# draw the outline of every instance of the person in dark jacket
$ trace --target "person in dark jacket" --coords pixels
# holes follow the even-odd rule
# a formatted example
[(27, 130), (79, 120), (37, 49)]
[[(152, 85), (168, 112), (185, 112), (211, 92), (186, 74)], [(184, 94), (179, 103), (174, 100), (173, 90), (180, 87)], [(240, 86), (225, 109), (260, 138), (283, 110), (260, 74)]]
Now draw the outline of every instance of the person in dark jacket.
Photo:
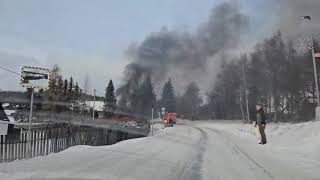
[(256, 105), (256, 117), (255, 126), (258, 126), (261, 137), (261, 142), (258, 144), (265, 144), (267, 143), (266, 136), (265, 132), (266, 122), (265, 114), (263, 109), (260, 105)]

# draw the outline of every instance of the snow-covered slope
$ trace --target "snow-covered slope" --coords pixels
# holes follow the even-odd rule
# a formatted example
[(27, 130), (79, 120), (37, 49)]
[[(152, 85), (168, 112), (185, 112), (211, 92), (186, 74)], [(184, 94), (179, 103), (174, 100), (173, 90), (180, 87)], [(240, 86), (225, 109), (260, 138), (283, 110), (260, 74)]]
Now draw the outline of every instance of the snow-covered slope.
[(319, 152), (319, 122), (313, 122), (297, 124), (267, 124), (268, 145), (257, 145), (258, 139), (256, 130), (250, 125), (237, 122), (191, 122), (186, 121), (178, 123), (175, 127), (162, 129), (161, 125), (155, 125), (155, 136), (125, 141), (109, 146), (96, 147), (84, 146), (76, 146), (59, 153), (43, 157), (37, 157), (32, 159), (0, 164), (0, 179), (65, 179), (83, 179), (141, 180), (160, 180), (169, 179), (198, 180), (202, 179), (206, 180), (243, 180), (259, 180), (270, 179), (289, 180), (316, 179), (320, 177)]
[[(319, 171), (320, 167), (320, 121), (314, 122), (308, 122), (292, 124), (290, 123), (271, 123), (267, 125), (266, 132), (268, 144), (264, 145), (262, 149), (258, 149), (262, 154), (266, 154), (272, 156), (277, 159), (287, 162), (294, 165), (305, 172), (312, 174), (320, 179), (320, 175)], [(229, 123), (231, 124), (220, 123), (210, 124), (204, 123), (203, 126), (214, 126), (214, 128), (221, 130), (230, 134), (237, 137), (246, 142), (242, 144), (247, 144), (251, 145), (255, 143), (259, 142), (260, 138), (259, 131), (251, 125), (247, 124)]]

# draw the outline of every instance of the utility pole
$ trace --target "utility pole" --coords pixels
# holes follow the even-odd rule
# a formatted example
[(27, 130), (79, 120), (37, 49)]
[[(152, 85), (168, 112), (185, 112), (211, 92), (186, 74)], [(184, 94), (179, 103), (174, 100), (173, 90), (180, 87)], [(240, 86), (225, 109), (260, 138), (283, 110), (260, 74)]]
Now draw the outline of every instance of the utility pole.
[(244, 62), (242, 65), (242, 69), (243, 81), (245, 93), (246, 103), (247, 116), (247, 120), (249, 124), (250, 123), (250, 119), (249, 108), (248, 96), (248, 92), (246, 83), (246, 79), (244, 67)]
[(31, 131), (32, 115), (33, 108), (34, 92), (34, 88), (31, 88), (31, 95), (30, 110), (29, 117), (28, 132), (28, 158), (31, 158)]
[(152, 105), (151, 118), (151, 134), (153, 137), (153, 120), (154, 116), (153, 118), (154, 114), (154, 109)]
[[(31, 158), (32, 157), (31, 144), (31, 129), (33, 112), (34, 92), (35, 88), (41, 88), (41, 87), (45, 89), (48, 88), (49, 80), (51, 79), (50, 70), (48, 69), (37, 67), (24, 66), (22, 67), (20, 83), (22, 87), (26, 87), (30, 89), (31, 91), (30, 110), (29, 115), (29, 119), (27, 137), (27, 158)], [(42, 83), (36, 84), (32, 82), (31, 84), (30, 80), (31, 80), (35, 81), (41, 79), (42, 79)], [(39, 75), (37, 76), (34, 75)]]
[(240, 91), (240, 101), (239, 105), (240, 103), (240, 108), (242, 116), (242, 120), (245, 121), (246, 119), (243, 111), (242, 102), (242, 94)]
[[(307, 46), (309, 46), (308, 49), (309, 50), (311, 49), (313, 64), (314, 73), (314, 77), (316, 88), (317, 104), (317, 106), (315, 110), (315, 118), (316, 120), (320, 120), (320, 104), (319, 91), (319, 87), (317, 75), (316, 63), (315, 56), (315, 52), (314, 47), (313, 36), (311, 32), (310, 42), (311, 41)], [(300, 20), (306, 20), (311, 21), (311, 16), (304, 16), (300, 17)]]
[(94, 93), (93, 96), (94, 94), (93, 108), (93, 112), (92, 117), (94, 121), (95, 119), (95, 108), (96, 94), (96, 89), (94, 89)]
[(319, 92), (319, 88), (317, 74), (316, 64), (315, 57), (314, 45), (313, 41), (313, 37), (311, 34), (311, 49), (313, 62), (314, 74), (316, 88), (317, 102), (317, 106), (320, 106)]

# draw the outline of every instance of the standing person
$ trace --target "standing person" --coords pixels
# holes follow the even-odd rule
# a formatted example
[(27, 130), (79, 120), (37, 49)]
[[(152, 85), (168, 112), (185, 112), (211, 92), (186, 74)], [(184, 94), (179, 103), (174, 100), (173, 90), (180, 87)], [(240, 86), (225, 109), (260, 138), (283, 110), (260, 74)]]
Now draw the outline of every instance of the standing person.
[(267, 143), (265, 131), (266, 124), (264, 111), (262, 107), (260, 105), (256, 105), (256, 115), (255, 128), (258, 124), (259, 131), (261, 136), (261, 142), (258, 144), (265, 144)]

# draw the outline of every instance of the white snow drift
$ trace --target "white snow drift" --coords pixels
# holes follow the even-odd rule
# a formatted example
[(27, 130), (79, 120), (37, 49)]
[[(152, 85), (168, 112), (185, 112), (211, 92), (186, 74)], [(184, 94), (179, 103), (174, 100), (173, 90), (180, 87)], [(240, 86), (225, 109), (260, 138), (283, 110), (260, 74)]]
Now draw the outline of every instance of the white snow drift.
[(94, 147), (86, 146), (76, 146), (59, 153), (31, 159), (0, 164), (0, 179), (75, 179), (148, 180), (180, 179), (187, 180), (213, 179), (222, 180), (252, 180), (277, 179), (281, 180), (292, 179), (316, 179), (320, 177), (320, 146), (319, 142), (320, 136), (320, 122), (311, 122), (296, 124), (268, 124), (266, 132), (268, 137), (268, 145), (258, 145), (258, 133), (251, 125), (238, 122), (192, 122), (184, 121), (172, 128), (162, 129), (160, 125), (156, 125), (155, 136), (125, 141), (111, 146)]

